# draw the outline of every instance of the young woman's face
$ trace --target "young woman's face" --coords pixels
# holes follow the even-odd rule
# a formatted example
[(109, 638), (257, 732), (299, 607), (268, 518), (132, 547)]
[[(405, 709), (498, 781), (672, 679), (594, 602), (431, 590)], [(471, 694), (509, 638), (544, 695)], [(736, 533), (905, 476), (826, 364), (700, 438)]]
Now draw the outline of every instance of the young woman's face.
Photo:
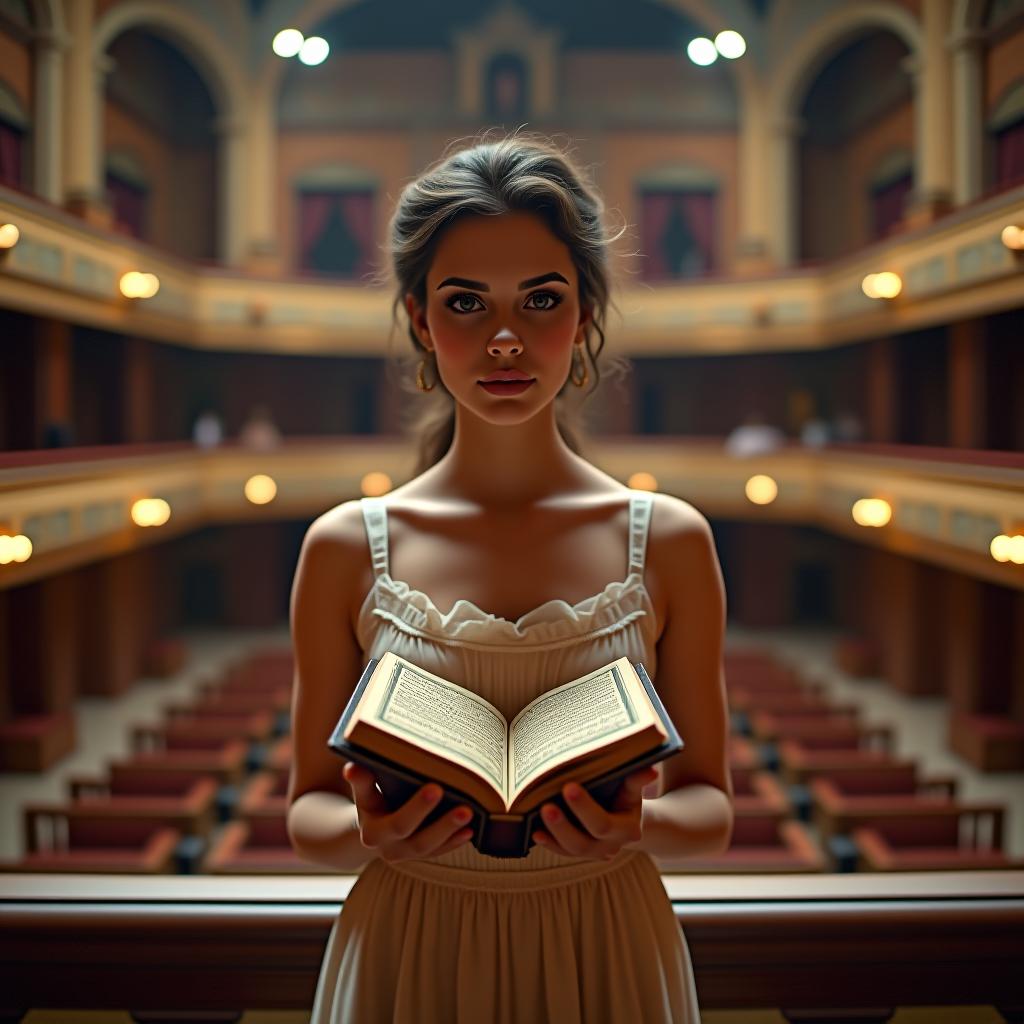
[[(422, 344), (435, 352), (438, 374), (459, 403), (489, 422), (511, 423), (524, 421), (553, 400), (569, 375), (574, 342), (582, 341), (590, 312), (581, 313), (578, 295), (578, 277), (568, 249), (537, 215), (518, 212), (496, 216), (468, 215), (457, 220), (442, 236), (426, 279), (426, 310), (418, 310), (410, 295), (405, 302)], [(494, 394), (482, 387), (482, 379), (507, 368), (524, 372), (534, 381), (518, 394)]]

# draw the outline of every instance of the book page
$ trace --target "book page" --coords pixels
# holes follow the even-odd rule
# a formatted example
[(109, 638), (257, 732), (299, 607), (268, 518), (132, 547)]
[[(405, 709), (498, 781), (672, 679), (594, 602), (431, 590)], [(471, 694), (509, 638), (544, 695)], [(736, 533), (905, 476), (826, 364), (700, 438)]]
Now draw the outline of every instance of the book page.
[(396, 659), (379, 690), (379, 697), (361, 714), (365, 720), (405, 740), (414, 740), (425, 746), (438, 749), (444, 756), (485, 777), (504, 795), (507, 730), (504, 718), (490, 703), (470, 691), (425, 672)]
[(620, 666), (614, 663), (592, 676), (555, 688), (522, 710), (510, 726), (509, 805), (513, 802), (518, 793), (540, 775), (558, 763), (604, 745), (610, 741), (640, 731), (650, 723), (650, 716), (639, 711), (627, 686)]

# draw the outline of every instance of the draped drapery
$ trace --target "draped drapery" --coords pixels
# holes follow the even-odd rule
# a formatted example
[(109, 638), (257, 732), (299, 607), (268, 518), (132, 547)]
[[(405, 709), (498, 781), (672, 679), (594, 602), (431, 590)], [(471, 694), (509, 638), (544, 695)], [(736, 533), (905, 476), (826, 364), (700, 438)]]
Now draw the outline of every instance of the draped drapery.
[(713, 270), (715, 263), (715, 194), (710, 191), (684, 190), (644, 191), (641, 195), (641, 222), (643, 262), (643, 275), (646, 280), (667, 280), (700, 276)]
[(299, 268), (344, 278), (359, 279), (372, 269), (371, 260), (373, 237), (373, 193), (369, 190), (304, 190), (299, 193)]

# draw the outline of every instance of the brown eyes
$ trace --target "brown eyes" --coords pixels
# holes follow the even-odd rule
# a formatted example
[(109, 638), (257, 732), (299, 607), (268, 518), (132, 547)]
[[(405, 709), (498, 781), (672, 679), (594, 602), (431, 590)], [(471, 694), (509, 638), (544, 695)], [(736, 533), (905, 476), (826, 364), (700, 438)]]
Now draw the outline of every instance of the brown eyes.
[[(453, 294), (444, 304), (449, 308), (458, 313), (467, 313), (474, 312), (483, 306), (477, 307), (462, 305), (465, 300), (476, 302), (480, 301), (476, 295), (466, 292), (461, 292)], [(530, 294), (527, 301), (538, 298), (543, 299), (551, 299), (550, 304), (540, 306), (534, 305), (526, 307), (535, 310), (552, 310), (563, 301), (562, 296), (552, 291), (538, 291)]]

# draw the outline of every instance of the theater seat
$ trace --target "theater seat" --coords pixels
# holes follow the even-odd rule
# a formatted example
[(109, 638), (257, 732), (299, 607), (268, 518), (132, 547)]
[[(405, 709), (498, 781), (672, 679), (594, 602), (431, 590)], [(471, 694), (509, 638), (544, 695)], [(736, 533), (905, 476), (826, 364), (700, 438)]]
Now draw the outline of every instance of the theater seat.
[(323, 867), (300, 859), (292, 848), (287, 834), (286, 819), (282, 817), (256, 818), (249, 821), (234, 821), (227, 824), (220, 835), (213, 843), (202, 863), (202, 872), (214, 874), (313, 874), (325, 872)]
[(776, 748), (781, 772), (786, 781), (792, 784), (801, 784), (818, 775), (827, 774), (855, 773), (867, 769), (913, 763), (894, 758), (888, 748), (880, 749), (863, 746), (828, 747), (820, 748), (813, 744), (813, 738), (800, 740), (790, 739), (778, 741)]
[(1024, 770), (1024, 724), (1004, 715), (954, 712), (950, 715), (948, 741), (951, 749), (981, 771), (986, 772)]
[(287, 814), (288, 773), (277, 771), (263, 771), (256, 774), (246, 785), (238, 805), (238, 815), (243, 820), (249, 821), (254, 818), (278, 817), (285, 818)]
[(55, 714), (20, 715), (0, 725), (0, 771), (43, 773), (75, 749), (76, 740), (74, 715), (70, 712)]
[(746, 817), (736, 816), (731, 844), (725, 853), (712, 857), (696, 857), (677, 860), (655, 857), (655, 862), (660, 871), (667, 873), (776, 873), (821, 872), (827, 869), (827, 856), (802, 823), (791, 820), (779, 821), (770, 817)]
[(1002, 851), (1003, 807), (989, 806), (984, 808), (965, 808), (924, 819), (908, 819), (877, 820), (853, 830), (852, 839), (858, 851), (858, 869), (866, 871), (1024, 869), (1024, 858), (1011, 859)]
[(58, 812), (42, 814), (27, 824), (29, 851), (19, 860), (0, 862), (0, 870), (7, 872), (110, 873), (167, 874), (175, 872), (175, 850), (181, 838), (179, 831), (156, 823), (125, 820), (92, 820)]
[(791, 814), (790, 802), (778, 780), (772, 773), (758, 770), (733, 768), (731, 771), (734, 793), (733, 807), (736, 815), (768, 817), (774, 816), (780, 821)]

